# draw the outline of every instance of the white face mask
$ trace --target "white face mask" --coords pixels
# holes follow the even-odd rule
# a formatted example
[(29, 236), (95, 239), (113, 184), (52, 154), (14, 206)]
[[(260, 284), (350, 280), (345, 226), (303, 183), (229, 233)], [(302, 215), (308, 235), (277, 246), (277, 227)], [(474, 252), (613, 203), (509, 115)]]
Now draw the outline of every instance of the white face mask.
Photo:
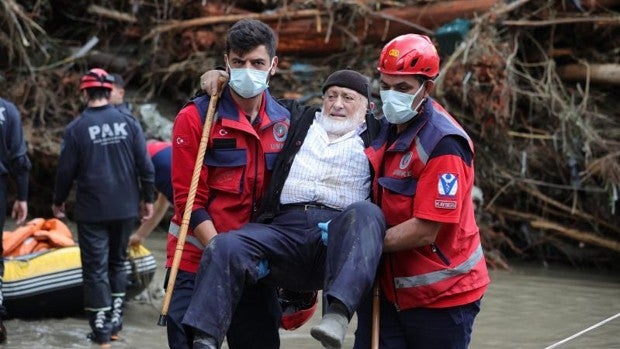
[(233, 90), (243, 98), (251, 98), (256, 96), (268, 88), (267, 78), (273, 65), (273, 60), (269, 70), (265, 71), (247, 68), (231, 68), (229, 64), (230, 74), (230, 79), (229, 84)]
[(420, 92), (423, 91), (424, 83), (413, 95), (392, 90), (381, 90), (380, 95), (382, 102), (382, 109), (385, 116), (389, 123), (394, 124), (402, 124), (407, 122), (413, 118), (418, 114), (418, 109), (425, 99), (420, 100), (420, 101), (416, 107), (412, 109), (411, 106), (413, 102)]

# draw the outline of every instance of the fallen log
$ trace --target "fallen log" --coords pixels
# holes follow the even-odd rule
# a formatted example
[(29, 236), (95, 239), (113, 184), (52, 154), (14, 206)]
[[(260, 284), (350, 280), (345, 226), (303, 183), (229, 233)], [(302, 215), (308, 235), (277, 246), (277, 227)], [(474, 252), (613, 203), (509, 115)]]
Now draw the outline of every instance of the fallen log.
[[(366, 7), (361, 7), (359, 11), (360, 15), (352, 20), (352, 24), (346, 26), (347, 20), (337, 21), (328, 11), (315, 9), (269, 13), (258, 13), (236, 14), (198, 18), (181, 21), (170, 21), (155, 27), (142, 40), (147, 40), (164, 33), (199, 27), (208, 27), (195, 30), (213, 31), (208, 26), (225, 23), (233, 23), (243, 18), (252, 18), (264, 21), (276, 31), (279, 37), (278, 54), (308, 54), (318, 56), (341, 51), (351, 45), (372, 44), (385, 41), (399, 35), (412, 32), (432, 34), (436, 28), (457, 18), (472, 18), (488, 11), (496, 4), (497, 0), (453, 0), (448, 2), (437, 2), (422, 6), (395, 7), (379, 11), (372, 11)], [(197, 45), (196, 50), (204, 50), (210, 48)]]
[(490, 212), (501, 215), (505, 215), (520, 219), (528, 220), (530, 225), (534, 228), (545, 230), (550, 230), (558, 233), (571, 239), (609, 249), (613, 251), (620, 252), (620, 242), (615, 240), (599, 236), (598, 236), (593, 232), (588, 232), (566, 227), (554, 222), (545, 219), (535, 214), (503, 208), (490, 209)]
[(562, 235), (577, 241), (605, 248), (616, 252), (620, 252), (620, 242), (609, 239), (603, 237), (597, 236), (592, 232), (588, 232), (566, 227), (556, 223), (542, 219), (538, 219), (530, 222), (531, 226), (538, 229), (548, 230)]
[(168, 23), (156, 26), (142, 39), (147, 40), (165, 32), (185, 29), (191, 27), (196, 27), (217, 24), (233, 23), (245, 18), (261, 20), (267, 22), (271, 22), (275, 20), (286, 19), (293, 19), (309, 17), (314, 17), (327, 14), (325, 11), (312, 9), (308, 10), (304, 10), (287, 12), (267, 13), (252, 13), (236, 14), (217, 16), (212, 16), (204, 18), (196, 18), (188, 20), (178, 21), (169, 21)]
[(572, 64), (560, 66), (556, 70), (561, 79), (572, 81), (583, 81), (581, 82), (589, 81), (593, 83), (610, 84), (616, 85), (620, 84), (620, 64), (589, 64), (585, 63), (583, 64)]

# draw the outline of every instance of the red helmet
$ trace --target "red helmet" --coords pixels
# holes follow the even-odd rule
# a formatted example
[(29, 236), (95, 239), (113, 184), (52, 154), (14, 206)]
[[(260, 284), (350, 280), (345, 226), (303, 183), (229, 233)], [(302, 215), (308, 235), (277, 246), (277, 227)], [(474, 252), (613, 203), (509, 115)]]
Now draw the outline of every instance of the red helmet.
[(416, 34), (405, 34), (395, 38), (385, 45), (381, 52), (377, 68), (381, 73), (395, 75), (423, 75), (431, 79), (436, 77), (439, 72), (439, 56), (435, 47), (428, 36)]
[(279, 299), (282, 310), (282, 314), (280, 328), (287, 330), (294, 330), (300, 327), (308, 321), (312, 317), (316, 310), (318, 305), (317, 291), (294, 291), (279, 289)]
[(81, 78), (80, 86), (80, 90), (91, 88), (104, 88), (112, 90), (113, 86), (113, 79), (105, 70), (98, 68), (93, 68)]

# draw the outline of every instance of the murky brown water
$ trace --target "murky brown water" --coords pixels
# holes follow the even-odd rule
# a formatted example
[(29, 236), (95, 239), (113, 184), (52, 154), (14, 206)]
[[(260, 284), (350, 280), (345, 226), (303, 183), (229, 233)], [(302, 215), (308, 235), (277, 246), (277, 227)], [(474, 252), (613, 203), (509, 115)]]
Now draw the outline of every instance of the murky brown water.
[[(607, 273), (580, 271), (552, 267), (545, 269), (528, 266), (516, 266), (512, 272), (502, 271), (492, 271), (492, 284), (483, 300), (482, 309), (475, 326), (471, 348), (478, 349), (516, 348), (529, 349), (544, 348), (571, 336), (620, 312), (620, 276)], [(167, 348), (165, 329), (156, 325), (161, 310), (165, 235), (163, 231), (156, 231), (146, 244), (161, 265), (150, 288), (149, 297), (128, 302), (125, 315), (123, 338), (113, 344), (113, 348)], [(9, 338), (8, 343), (0, 348), (98, 348), (85, 339), (89, 330), (86, 318), (50, 319), (33, 321), (11, 320), (5, 321)], [(556, 347), (561, 349), (594, 348), (620, 348), (620, 317)], [(281, 332), (283, 349), (299, 349), (320, 348), (319, 344), (309, 336), (310, 328), (317, 322), (320, 314), (316, 314), (312, 321), (293, 332)], [(354, 322), (346, 339), (345, 348), (352, 347)]]

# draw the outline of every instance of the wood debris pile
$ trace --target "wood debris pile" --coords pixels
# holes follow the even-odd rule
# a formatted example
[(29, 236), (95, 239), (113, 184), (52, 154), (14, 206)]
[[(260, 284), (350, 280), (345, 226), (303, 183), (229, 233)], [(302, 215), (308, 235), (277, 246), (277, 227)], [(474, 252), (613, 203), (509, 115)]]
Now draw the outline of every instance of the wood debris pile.
[[(265, 21), (279, 34), (279, 73), (270, 85), (275, 95), (313, 101), (325, 77), (335, 69), (350, 67), (378, 79), (375, 67), (380, 48), (393, 37), (410, 32), (427, 34), (441, 43), (442, 69), (435, 96), (466, 128), (476, 144), (476, 184), (481, 190), (478, 214), (486, 252), (492, 265), (507, 268), (506, 257), (568, 262), (578, 265), (614, 267), (620, 255), (620, 205), (617, 200), (620, 183), (620, 118), (618, 113), (620, 0), (519, 0), (507, 2), (492, 0), (381, 1), (377, 0), (337, 1), (272, 0), (210, 1), (105, 1), (102, 5), (66, 0), (32, 2), (5, 0), (0, 5), (0, 80), (6, 87), (1, 95), (14, 101), (21, 109), (33, 164), (32, 192), (33, 214), (48, 216), (55, 165), (63, 128), (82, 108), (77, 92), (79, 77), (90, 67), (98, 66), (122, 74), (136, 92), (132, 102), (139, 105), (162, 97), (179, 106), (197, 91), (198, 76), (204, 71), (222, 64), (223, 40), (229, 26), (241, 18), (251, 17)], [(456, 19), (468, 21), (470, 28), (456, 47), (441, 41), (439, 30)]]

